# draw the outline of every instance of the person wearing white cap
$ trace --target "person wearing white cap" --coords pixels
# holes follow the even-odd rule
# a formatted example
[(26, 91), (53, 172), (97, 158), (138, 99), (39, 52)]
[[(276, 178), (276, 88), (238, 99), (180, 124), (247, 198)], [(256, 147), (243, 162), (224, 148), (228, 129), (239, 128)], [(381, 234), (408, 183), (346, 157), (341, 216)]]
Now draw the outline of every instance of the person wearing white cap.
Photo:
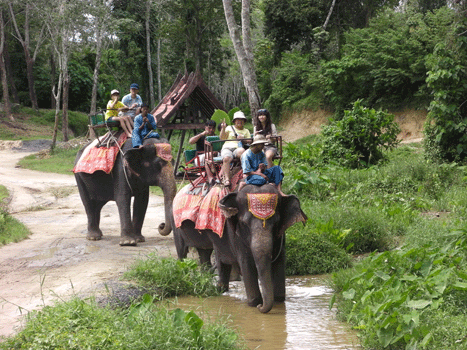
[(119, 111), (124, 111), (128, 109), (122, 102), (118, 100), (120, 95), (118, 90), (115, 89), (111, 91), (111, 100), (108, 101), (107, 107), (107, 111), (105, 117), (106, 122), (109, 121), (119, 121), (120, 125), (124, 131), (127, 135), (127, 136), (131, 137), (132, 133), (132, 126), (131, 121), (129, 117), (122, 116), (118, 116)]
[(262, 134), (258, 134), (254, 138), (249, 149), (244, 154), (241, 159), (242, 168), (244, 175), (247, 175), (245, 182), (240, 182), (238, 190), (239, 192), (245, 184), (249, 184), (259, 186), (269, 183), (273, 183), (277, 188), (281, 195), (286, 195), (281, 192), (281, 183), (284, 175), (281, 167), (276, 165), (269, 168), (267, 168), (267, 159), (265, 154), (263, 151), (264, 147), (268, 142), (267, 138)]
[(223, 183), (225, 187), (230, 187), (230, 164), (234, 158), (241, 158), (241, 156), (245, 150), (242, 146), (239, 146), (239, 140), (251, 137), (250, 131), (243, 127), (247, 119), (242, 111), (238, 111), (234, 113), (233, 120), (233, 125), (229, 126), (226, 126), (225, 120), (220, 124), (221, 128), (220, 135), (220, 140), (233, 140), (231, 141), (226, 141), (223, 146), (221, 151), (221, 155), (223, 162), (222, 168), (223, 176)]

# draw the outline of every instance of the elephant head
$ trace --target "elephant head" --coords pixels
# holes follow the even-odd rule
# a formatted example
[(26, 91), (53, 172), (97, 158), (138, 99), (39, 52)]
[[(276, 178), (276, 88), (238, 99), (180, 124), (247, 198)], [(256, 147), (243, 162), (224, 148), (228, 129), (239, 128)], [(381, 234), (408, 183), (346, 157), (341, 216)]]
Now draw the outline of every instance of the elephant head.
[[(220, 200), (219, 205), (227, 218), (228, 232), (235, 237), (230, 236), (232, 248), (240, 247), (236, 253), (238, 261), (241, 267), (248, 299), (263, 300), (257, 306), (260, 311), (264, 313), (271, 311), (275, 298), (274, 293), (278, 290), (276, 284), (281, 284), (283, 288), (283, 295), (285, 299), (285, 251), (280, 252), (284, 247), (285, 231), (295, 223), (300, 222), (306, 223), (307, 217), (301, 209), (299, 199), (295, 195), (281, 196), (275, 186), (270, 184), (259, 187), (252, 185), (247, 185), (238, 193), (234, 192), (230, 193)], [(276, 264), (275, 259), (282, 253), (283, 261), (280, 265), (283, 273), (273, 271), (272, 263)], [(259, 293), (258, 278), (261, 283), (261, 296), (256, 296), (256, 289)], [(249, 272), (244, 269), (257, 269), (250, 275), (254, 277), (249, 280)], [(277, 281), (277, 275), (281, 276), (282, 281)], [(251, 262), (248, 264), (243, 263), (250, 258)], [(246, 255), (240, 250), (247, 250)], [(248, 294), (251, 289), (252, 297)]]
[(165, 223), (161, 223), (158, 228), (161, 235), (166, 236), (171, 232), (173, 219), (172, 214), (172, 206), (176, 191), (176, 186), (173, 169), (170, 159), (160, 155), (161, 151), (156, 144), (162, 144), (162, 141), (153, 138), (151, 139), (146, 139), (143, 147), (130, 149), (126, 151), (123, 159), (125, 175), (137, 187), (139, 183), (145, 186), (159, 186), (162, 190), (164, 194)]

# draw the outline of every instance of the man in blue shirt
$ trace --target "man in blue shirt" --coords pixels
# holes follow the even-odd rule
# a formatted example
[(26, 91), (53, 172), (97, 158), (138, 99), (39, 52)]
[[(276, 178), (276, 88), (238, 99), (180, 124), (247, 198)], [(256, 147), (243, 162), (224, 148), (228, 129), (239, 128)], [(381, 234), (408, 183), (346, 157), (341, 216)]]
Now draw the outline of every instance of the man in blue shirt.
[(130, 86), (130, 94), (125, 95), (122, 99), (122, 103), (129, 109), (125, 112), (125, 115), (131, 117), (132, 121), (136, 115), (140, 114), (141, 110), (142, 100), (140, 96), (138, 93), (139, 89), (139, 85), (133, 82)]
[[(248, 150), (244, 152), (241, 158), (241, 163), (243, 172), (247, 177), (244, 184), (250, 184), (260, 186), (269, 183), (274, 183), (282, 195), (284, 195), (281, 190), (281, 183), (284, 176), (283, 172), (280, 166), (273, 166), (269, 168), (266, 168), (267, 160), (263, 151), (264, 145), (269, 142), (264, 135), (259, 134), (254, 137), (253, 141)], [(238, 188), (239, 192), (243, 186), (242, 182)]]
[(155, 119), (149, 112), (149, 106), (146, 104), (141, 104), (141, 114), (137, 115), (134, 120), (134, 127), (132, 135), (132, 144), (134, 148), (138, 148), (143, 147), (143, 140), (147, 138), (160, 138), (159, 133), (155, 132), (157, 125)]

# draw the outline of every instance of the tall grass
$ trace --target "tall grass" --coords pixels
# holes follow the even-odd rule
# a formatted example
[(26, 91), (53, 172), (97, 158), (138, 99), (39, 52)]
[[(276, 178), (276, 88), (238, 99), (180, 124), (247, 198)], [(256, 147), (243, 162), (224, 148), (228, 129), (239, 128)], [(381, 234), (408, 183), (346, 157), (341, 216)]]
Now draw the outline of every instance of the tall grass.
[(0, 246), (8, 244), (14, 242), (18, 242), (26, 238), (30, 235), (30, 231), (20, 222), (14, 218), (8, 213), (6, 204), (6, 200), (8, 199), (9, 195), (8, 191), (5, 186), (0, 185)]
[(225, 319), (210, 323), (206, 323), (193, 312), (188, 312), (178, 309), (170, 311), (153, 303), (151, 298), (147, 294), (141, 303), (133, 304), (129, 309), (119, 309), (101, 308), (92, 300), (83, 300), (76, 298), (66, 302), (59, 302), (52, 306), (47, 306), (40, 311), (29, 314), (26, 326), (19, 334), (0, 343), (0, 349), (26, 349), (30, 350), (57, 349), (113, 349), (117, 350), (128, 349), (137, 350), (158, 349), (162, 350), (185, 349), (210, 349), (214, 350), (235, 349), (243, 349), (242, 342), (234, 331), (228, 327), (228, 323)]

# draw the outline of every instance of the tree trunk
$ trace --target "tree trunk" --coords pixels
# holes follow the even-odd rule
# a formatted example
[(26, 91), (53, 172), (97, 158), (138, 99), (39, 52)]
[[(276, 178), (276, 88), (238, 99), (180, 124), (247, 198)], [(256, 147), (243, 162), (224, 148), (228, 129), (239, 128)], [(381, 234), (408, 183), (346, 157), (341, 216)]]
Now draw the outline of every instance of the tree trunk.
[(56, 107), (56, 102), (55, 97), (53, 92), (53, 88), (55, 85), (56, 66), (55, 63), (53, 52), (52, 52), (50, 56), (50, 63), (51, 71), (50, 75), (51, 91), (51, 109), (55, 109)]
[(55, 95), (55, 85), (53, 88), (52, 92), (54, 96), (55, 102), (55, 118), (51, 148), (52, 152), (54, 150), (56, 143), (58, 131), (59, 118), (60, 110), (60, 103), (62, 87), (62, 73), (60, 72), (59, 74), (59, 78), (57, 88), (57, 92)]
[(10, 16), (14, 26), (17, 37), (23, 48), (26, 62), (26, 69), (28, 82), (29, 94), (31, 102), (33, 108), (37, 110), (38, 109), (37, 96), (35, 91), (35, 87), (33, 69), (35, 61), (35, 56), (40, 45), (42, 41), (42, 30), (37, 44), (35, 54), (31, 57), (30, 44), (30, 34), (29, 15), (30, 5), (26, 4), (24, 13), (25, 17), (24, 22), (24, 40), (17, 24), (16, 19), (11, 2), (10, 1), (9, 6), (11, 16)]
[(238, 27), (235, 21), (231, 0), (223, 0), (224, 10), (229, 32), (237, 57), (242, 73), (244, 85), (248, 96), (251, 113), (251, 115), (255, 115), (261, 104), (254, 64), (254, 58), (250, 34), (250, 18), (249, 14), (250, 2), (249, 0), (242, 0), (242, 23), (243, 43), (242, 43)]
[(96, 55), (95, 66), (93, 76), (93, 80), (92, 93), (90, 111), (91, 115), (95, 114), (97, 110), (96, 103), (97, 105), (97, 96), (98, 80), (99, 76), (98, 76), (100, 68), (102, 55), (102, 33), (99, 25), (96, 32)]
[(69, 94), (70, 78), (68, 73), (68, 69), (66, 67), (64, 74), (63, 92), (62, 103), (62, 125), (63, 141), (66, 142), (69, 140), (68, 135), (68, 106)]
[(161, 64), (160, 60), (161, 50), (161, 40), (159, 37), (158, 41), (157, 52), (157, 73), (158, 91), (158, 101), (160, 101), (162, 100), (161, 81)]
[(11, 112), (11, 103), (9, 97), (6, 69), (4, 61), (4, 56), (2, 52), (0, 50), (0, 69), (2, 85), (3, 93), (3, 107), (6, 117), (12, 121), (14, 121), (14, 118)]
[(327, 17), (323, 26), (323, 29), (326, 30), (328, 24), (332, 13), (336, 2), (336, 0), (332, 0), (334, 1), (332, 3), (329, 11)]
[(150, 21), (151, 4), (151, 0), (147, 0), (146, 13), (145, 28), (146, 32), (147, 60), (148, 78), (149, 82), (149, 96), (151, 109), (155, 107), (154, 88), (154, 83), (152, 67), (151, 44)]
[(0, 9), (0, 70), (2, 85), (3, 94), (4, 108), (5, 113), (7, 117), (12, 121), (14, 121), (11, 111), (11, 105), (9, 97), (8, 85), (7, 80), (7, 74), (4, 59), (5, 41), (6, 43), (5, 34), (5, 26), (3, 18), (3, 13)]
[(5, 40), (3, 53), (7, 76), (7, 81), (11, 92), (12, 98), (15, 103), (19, 104), (20, 102), (12, 72), (13, 72), (10, 59), (8, 47), (8, 42), (9, 41)]

